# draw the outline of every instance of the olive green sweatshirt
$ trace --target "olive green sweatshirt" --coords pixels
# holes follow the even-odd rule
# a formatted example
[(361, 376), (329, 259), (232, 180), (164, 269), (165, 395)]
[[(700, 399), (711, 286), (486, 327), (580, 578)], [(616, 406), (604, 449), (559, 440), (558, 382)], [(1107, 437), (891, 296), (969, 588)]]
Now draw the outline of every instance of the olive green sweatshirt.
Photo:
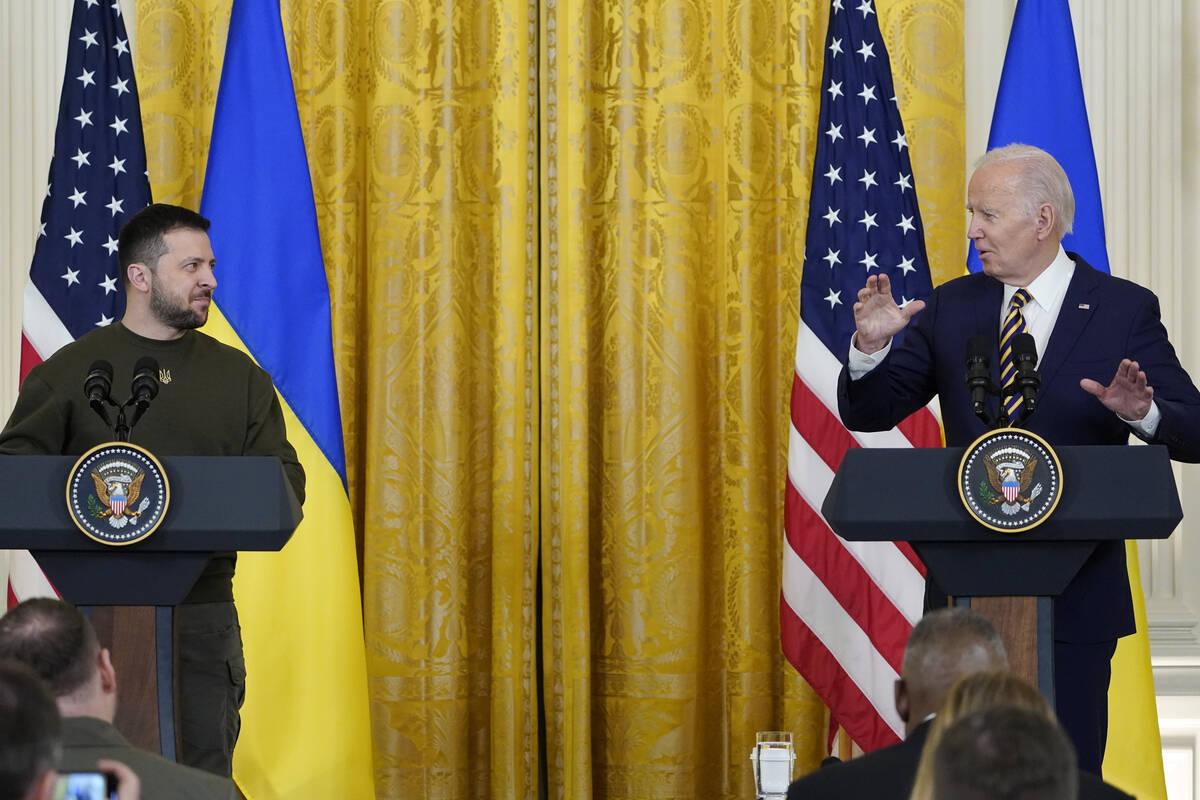
[[(166, 341), (143, 338), (118, 323), (98, 329), (61, 348), (52, 357), (32, 369), (23, 382), (12, 415), (0, 434), (0, 454), (51, 454), (80, 455), (96, 445), (114, 440), (113, 433), (90, 406), (82, 388), (92, 363), (100, 359), (113, 365), (112, 398), (120, 404), (128, 399), (135, 363), (146, 355), (158, 361), (159, 393), (130, 434), (129, 440), (158, 456), (278, 456), (299, 501), (304, 500), (305, 474), (288, 440), (281, 408), (270, 376), (245, 354), (193, 329), (178, 339)], [(232, 599), (233, 554), (220, 554), (211, 562), (185, 602), (206, 602)], [(115, 410), (110, 408), (110, 417), (115, 422)]]

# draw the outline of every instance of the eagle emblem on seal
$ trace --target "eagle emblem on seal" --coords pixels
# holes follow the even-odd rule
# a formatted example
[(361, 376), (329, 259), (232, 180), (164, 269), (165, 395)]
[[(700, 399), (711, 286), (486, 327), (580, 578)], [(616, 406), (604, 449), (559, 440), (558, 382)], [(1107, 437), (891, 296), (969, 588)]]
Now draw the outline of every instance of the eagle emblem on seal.
[(1016, 428), (1006, 427), (986, 432), (965, 449), (959, 464), (957, 480), (958, 494), (966, 511), (975, 521), (992, 530), (1003, 533), (1023, 533), (1041, 524), (1057, 507), (1063, 491), (1062, 465), (1052, 447), (1035, 433)]
[(101, 507), (93, 509), (93, 515), (98, 518), (108, 518), (110, 525), (117, 528), (124, 527), (130, 518), (137, 519), (145, 509), (145, 501), (135, 510), (134, 506), (140, 496), (142, 483), (145, 477), (145, 471), (138, 472), (136, 476), (130, 477), (126, 474), (115, 474), (104, 477), (93, 470), (90, 474), (94, 483), (95, 493)]
[(1029, 511), (1030, 503), (1040, 495), (1043, 487), (1040, 483), (1034, 485), (1035, 470), (1039, 462), (1036, 456), (1019, 447), (1003, 447), (989, 453), (983, 460), (990, 486), (993, 491), (989, 493), (988, 502), (994, 505), (999, 505), (1002, 513), (1011, 516), (1021, 510)]

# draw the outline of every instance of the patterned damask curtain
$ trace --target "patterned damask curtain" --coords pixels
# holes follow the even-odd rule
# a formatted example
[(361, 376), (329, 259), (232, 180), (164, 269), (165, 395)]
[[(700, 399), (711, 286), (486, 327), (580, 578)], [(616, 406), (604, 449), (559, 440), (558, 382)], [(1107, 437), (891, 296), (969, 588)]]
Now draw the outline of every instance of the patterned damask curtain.
[[(382, 798), (536, 798), (543, 772), (550, 798), (742, 798), (752, 796), (748, 755), (757, 729), (795, 732), (800, 771), (815, 766), (825, 742), (826, 712), (779, 653), (777, 623), (788, 398), (827, 3), (823, 0), (454, 0), (283, 0), (283, 14), (313, 178), (331, 292), (351, 495), (362, 537), (365, 621), (378, 794)], [(879, 10), (908, 131), (936, 281), (961, 272), (963, 257), (962, 0), (879, 0)], [(198, 207), (231, 0), (137, 0), (135, 52), (153, 189), (158, 199)]]

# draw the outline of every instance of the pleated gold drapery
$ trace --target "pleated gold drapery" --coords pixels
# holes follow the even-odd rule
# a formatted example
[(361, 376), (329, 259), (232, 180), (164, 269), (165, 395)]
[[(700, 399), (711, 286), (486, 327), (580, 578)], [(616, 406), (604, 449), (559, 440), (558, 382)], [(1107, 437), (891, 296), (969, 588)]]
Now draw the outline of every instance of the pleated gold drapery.
[[(748, 756), (756, 730), (783, 728), (796, 733), (800, 770), (812, 767), (824, 746), (826, 713), (779, 653), (777, 620), (788, 397), (827, 4), (822, 0), (583, 2), (576, 0), (286, 0), (283, 11), (330, 283), (351, 495), (362, 537), (365, 621), (378, 794), (386, 798), (536, 798), (542, 771), (552, 798), (728, 798), (752, 796)], [(879, 10), (908, 131), (936, 281), (962, 271), (962, 0), (881, 0)], [(154, 198), (197, 207), (231, 0), (137, 0), (135, 54)]]

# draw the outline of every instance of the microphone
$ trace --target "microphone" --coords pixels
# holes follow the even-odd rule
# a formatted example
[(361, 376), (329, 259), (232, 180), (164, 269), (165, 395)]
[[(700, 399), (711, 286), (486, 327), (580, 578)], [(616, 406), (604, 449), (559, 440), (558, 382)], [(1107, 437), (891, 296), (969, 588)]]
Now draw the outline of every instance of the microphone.
[(156, 360), (148, 356), (142, 356), (135, 364), (131, 387), (132, 400), (143, 411), (157, 395), (159, 388), (157, 376), (159, 368)]
[(90, 367), (84, 383), (84, 393), (93, 407), (108, 399), (111, 389), (113, 370), (112, 364), (104, 360), (96, 360)]
[(1022, 420), (1036, 410), (1037, 396), (1041, 386), (1041, 377), (1036, 368), (1038, 361), (1035, 342), (1031, 334), (1025, 333), (1015, 334), (1012, 340), (1013, 363), (1016, 369), (1014, 380), (1015, 387), (1020, 390), (1023, 401)]
[(148, 408), (151, 400), (155, 398), (159, 390), (157, 375), (159, 368), (156, 360), (148, 356), (143, 356), (135, 363), (133, 376), (131, 384), (131, 397), (126, 406), (132, 405), (136, 406), (126, 432), (134, 427)]
[(93, 410), (102, 418), (108, 428), (113, 427), (105, 406), (105, 402), (111, 402), (110, 397), (113, 369), (112, 364), (104, 360), (96, 360), (90, 367), (84, 383), (84, 394)]
[(986, 403), (991, 386), (990, 369), (989, 365), (991, 345), (989, 337), (982, 335), (976, 335), (967, 340), (966, 371), (966, 385), (971, 395), (973, 413), (990, 428), (992, 421), (987, 414)]

